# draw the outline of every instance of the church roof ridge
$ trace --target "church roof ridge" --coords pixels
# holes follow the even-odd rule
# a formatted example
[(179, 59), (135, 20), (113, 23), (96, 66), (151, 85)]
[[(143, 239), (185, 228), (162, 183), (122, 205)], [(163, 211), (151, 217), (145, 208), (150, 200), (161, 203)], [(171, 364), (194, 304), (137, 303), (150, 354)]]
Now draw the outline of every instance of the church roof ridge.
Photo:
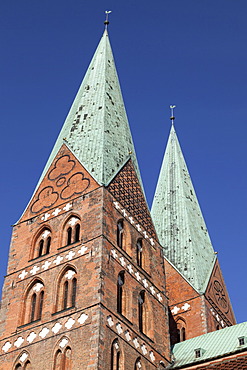
[(215, 255), (203, 216), (200, 207), (189, 173), (175, 130), (174, 125), (172, 124), (164, 157), (156, 189), (151, 212), (158, 236), (166, 257), (186, 278), (197, 291), (201, 293), (205, 291), (215, 259)]

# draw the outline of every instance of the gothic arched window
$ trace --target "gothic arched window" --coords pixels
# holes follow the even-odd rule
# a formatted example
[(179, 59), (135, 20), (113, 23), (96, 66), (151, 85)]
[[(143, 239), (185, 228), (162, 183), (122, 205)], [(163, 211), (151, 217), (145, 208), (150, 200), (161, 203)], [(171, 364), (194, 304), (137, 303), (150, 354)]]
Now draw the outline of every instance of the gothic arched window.
[(72, 216), (68, 221), (65, 226), (65, 244), (66, 246), (80, 241), (80, 220), (78, 217)]
[(117, 312), (121, 314), (123, 313), (123, 307), (124, 289), (125, 275), (124, 277), (125, 273), (126, 272), (122, 271), (118, 274), (117, 285)]
[(67, 346), (63, 352), (59, 349), (55, 354), (54, 361), (53, 370), (71, 370), (72, 368), (72, 355), (71, 348)]
[(139, 295), (138, 298), (138, 320), (139, 330), (142, 332), (144, 332), (145, 318), (145, 310), (144, 306), (145, 304), (145, 292), (146, 291), (142, 290)]
[(143, 368), (142, 365), (141, 361), (141, 357), (138, 357), (135, 363), (134, 370), (139, 370)]
[(36, 240), (35, 245), (33, 256), (32, 258), (37, 258), (45, 255), (50, 253), (51, 239), (51, 232), (49, 229), (45, 228), (40, 232), (39, 236)]
[(75, 269), (71, 268), (67, 268), (63, 274), (61, 276), (58, 283), (57, 293), (56, 312), (70, 308), (75, 306), (76, 302), (77, 284), (77, 275)]
[(136, 255), (137, 265), (142, 268), (143, 266), (143, 250), (142, 239), (138, 239), (136, 245)]
[(181, 342), (186, 340), (186, 323), (184, 319), (180, 318), (179, 317), (176, 321), (177, 327), (177, 342)]
[(111, 370), (121, 370), (121, 354), (118, 340), (116, 339), (115, 339), (112, 344), (111, 351)]
[(117, 245), (119, 248), (123, 248), (123, 242), (124, 228), (124, 224), (123, 220), (119, 220), (117, 223)]
[(24, 300), (24, 315), (23, 322), (26, 323), (33, 322), (41, 319), (42, 315), (44, 299), (44, 287), (43, 283), (39, 280), (36, 280), (27, 291), (26, 297)]

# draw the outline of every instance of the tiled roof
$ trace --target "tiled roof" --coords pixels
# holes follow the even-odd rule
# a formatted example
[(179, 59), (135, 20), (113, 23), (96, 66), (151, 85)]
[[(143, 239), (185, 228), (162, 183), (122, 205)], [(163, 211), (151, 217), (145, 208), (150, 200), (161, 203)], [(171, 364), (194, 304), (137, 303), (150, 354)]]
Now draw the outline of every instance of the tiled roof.
[(191, 284), (198, 291), (204, 293), (215, 261), (215, 255), (199, 204), (192, 183), (179, 143), (174, 127), (172, 126), (165, 153), (153, 202), (151, 213), (161, 245), (163, 246), (165, 256)]
[(106, 29), (103, 35), (90, 64), (63, 126), (48, 160), (39, 182), (40, 183), (63, 142), (68, 146), (93, 177), (101, 184), (107, 185), (130, 156), (131, 157), (139, 179), (141, 181), (133, 143), (130, 131), (115, 65), (107, 31)]
[[(175, 344), (172, 351), (173, 353), (175, 362), (172, 368), (176, 369), (190, 364), (191, 365), (195, 364), (199, 362), (212, 359), (243, 350), (247, 350), (247, 322), (246, 322), (232, 326), (216, 331), (205, 334), (179, 343)], [(195, 357), (195, 350), (198, 350), (201, 349), (202, 356), (198, 358)], [(244, 340), (246, 344), (240, 345), (239, 342), (239, 337), (246, 337)], [(235, 369), (235, 367), (230, 368), (228, 367), (217, 367), (220, 369)]]

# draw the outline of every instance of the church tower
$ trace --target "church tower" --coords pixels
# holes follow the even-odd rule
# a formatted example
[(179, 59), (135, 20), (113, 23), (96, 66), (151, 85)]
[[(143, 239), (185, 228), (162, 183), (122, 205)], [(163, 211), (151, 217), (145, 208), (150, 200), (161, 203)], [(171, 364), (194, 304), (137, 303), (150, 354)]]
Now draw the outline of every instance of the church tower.
[(152, 216), (160, 242), (163, 247), (165, 262), (165, 269), (167, 277), (167, 290), (169, 299), (170, 315), (170, 326), (171, 342), (175, 343), (235, 324), (235, 319), (217, 257), (214, 251), (187, 167), (175, 130), (172, 117), (172, 125), (156, 189), (151, 212)]
[(104, 369), (118, 370), (131, 369), (157, 369), (170, 363), (170, 352), (168, 322), (168, 313), (163, 256), (145, 199), (134, 148), (110, 45), (108, 33), (106, 28), (32, 197), (20, 219), (14, 226), (9, 255), (8, 268), (4, 285), (1, 309), (0, 369), (37, 369), (41, 370)]

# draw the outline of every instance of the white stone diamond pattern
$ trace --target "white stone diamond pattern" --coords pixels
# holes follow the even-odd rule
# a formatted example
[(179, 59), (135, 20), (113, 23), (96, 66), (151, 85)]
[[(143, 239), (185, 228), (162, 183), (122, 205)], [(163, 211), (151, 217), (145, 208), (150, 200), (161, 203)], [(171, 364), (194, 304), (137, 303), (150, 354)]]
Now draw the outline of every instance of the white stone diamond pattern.
[(171, 310), (172, 313), (176, 315), (180, 310), (180, 308), (176, 306)]
[(67, 329), (71, 329), (75, 322), (76, 321), (72, 318), (69, 318), (65, 325), (65, 326)]
[(111, 252), (113, 256), (115, 259), (118, 258), (118, 255), (116, 251), (114, 250), (116, 249), (112, 249)]
[(117, 322), (116, 327), (118, 334), (122, 334), (123, 332), (123, 330), (120, 323), (118, 323)]
[(34, 267), (33, 265), (33, 267), (30, 271), (31, 274), (34, 275), (40, 270), (40, 267), (39, 267), (35, 265)]
[(22, 363), (28, 358), (28, 356), (27, 352), (25, 352), (21, 355), (20, 360)]
[(62, 325), (58, 322), (51, 328), (53, 329), (51, 329), (54, 334), (57, 334), (60, 330), (62, 327)]
[(125, 209), (122, 209), (121, 211), (124, 217), (127, 217), (127, 213)]
[(19, 336), (15, 342), (14, 341), (14, 346), (18, 348), (21, 346), (24, 341), (23, 337)]
[(67, 261), (68, 260), (72, 260), (75, 255), (75, 252), (74, 251), (70, 251), (66, 256)]
[(86, 253), (84, 252), (86, 252), (88, 248), (84, 246), (83, 246), (79, 249), (78, 253), (82, 255)]
[(34, 342), (33, 341), (36, 337), (37, 336), (35, 332), (31, 332), (27, 338), (27, 341), (30, 343)]
[(114, 324), (114, 323), (111, 316), (108, 316), (107, 319), (108, 324), (111, 328)]
[(143, 231), (142, 230), (140, 225), (138, 224), (137, 223), (136, 227), (139, 232)]
[(136, 365), (137, 365), (137, 368), (141, 369), (142, 367), (141, 362), (139, 360)]
[(149, 353), (151, 361), (154, 362), (155, 361), (155, 357), (153, 351), (150, 351), (150, 355)]
[(3, 345), (2, 349), (5, 353), (11, 348), (12, 344), (8, 341), (6, 343), (5, 341), (4, 347)]
[(55, 212), (52, 212), (52, 215), (57, 216), (61, 211), (61, 209), (57, 208), (53, 211)]
[(142, 281), (145, 288), (149, 288), (147, 287), (149, 286), (147, 280), (145, 279), (142, 280)]
[(51, 262), (49, 261), (45, 261), (45, 262), (42, 266), (43, 269), (46, 270), (48, 269), (51, 264)]
[(160, 293), (158, 293), (157, 296), (158, 300), (161, 302), (163, 299)]
[(152, 239), (154, 238), (151, 238), (149, 239), (152, 246), (156, 245), (155, 244), (154, 240)]
[(83, 313), (82, 313), (80, 317), (79, 316), (78, 321), (81, 325), (87, 320), (88, 316), (87, 314)]
[(148, 238), (148, 235), (146, 231), (143, 231), (143, 234), (145, 238)]
[(120, 209), (120, 206), (118, 202), (115, 201), (113, 202), (116, 209)]
[(65, 276), (65, 278), (69, 280), (75, 275), (75, 271), (72, 270), (68, 270)]
[(136, 336), (133, 341), (134, 344), (137, 349), (139, 346), (140, 346), (138, 340)]
[(33, 288), (33, 291), (38, 292), (45, 286), (41, 283), (36, 283)]
[(123, 257), (119, 258), (119, 260), (122, 266), (124, 267), (126, 264), (126, 263)]
[(18, 277), (22, 280), (26, 277), (27, 274), (28, 276), (28, 271), (27, 273), (24, 269), (21, 273), (21, 275), (20, 273)]
[(47, 221), (47, 220), (50, 216), (50, 214), (49, 213), (45, 213), (44, 216), (41, 217), (42, 222), (43, 221)]
[(127, 265), (127, 268), (130, 274), (132, 274), (134, 271), (131, 265), (129, 265), (131, 264)]
[(156, 292), (153, 286), (151, 286), (150, 289), (151, 292), (154, 296), (156, 293)]
[(53, 262), (54, 264), (59, 265), (63, 259), (63, 257), (61, 256), (57, 256), (55, 260)]
[(191, 307), (189, 303), (188, 305), (187, 301), (181, 308), (185, 311), (186, 311)]
[(131, 340), (131, 336), (129, 331), (127, 330), (126, 329), (125, 334), (126, 340), (129, 341)]
[(63, 348), (68, 344), (68, 339), (66, 338), (64, 338), (60, 341), (59, 345), (62, 349)]
[(144, 355), (146, 355), (148, 352), (146, 347), (145, 344), (142, 344), (141, 347), (141, 349)]
[(41, 237), (45, 239), (45, 238), (49, 237), (48, 236), (51, 232), (49, 230), (45, 230), (41, 236)]
[(80, 220), (78, 218), (74, 217), (72, 217), (68, 223), (72, 226), (73, 226)]
[(71, 203), (68, 203), (68, 205), (67, 203), (65, 207), (63, 207), (63, 210), (68, 211), (72, 208), (72, 204)]
[(135, 275), (138, 281), (142, 280), (141, 279), (141, 277), (138, 271), (135, 273)]
[(39, 333), (39, 336), (43, 339), (46, 337), (50, 330), (48, 328), (44, 327)]
[(130, 223), (133, 224), (134, 224), (135, 221), (134, 220), (132, 216), (130, 216), (129, 219)]

